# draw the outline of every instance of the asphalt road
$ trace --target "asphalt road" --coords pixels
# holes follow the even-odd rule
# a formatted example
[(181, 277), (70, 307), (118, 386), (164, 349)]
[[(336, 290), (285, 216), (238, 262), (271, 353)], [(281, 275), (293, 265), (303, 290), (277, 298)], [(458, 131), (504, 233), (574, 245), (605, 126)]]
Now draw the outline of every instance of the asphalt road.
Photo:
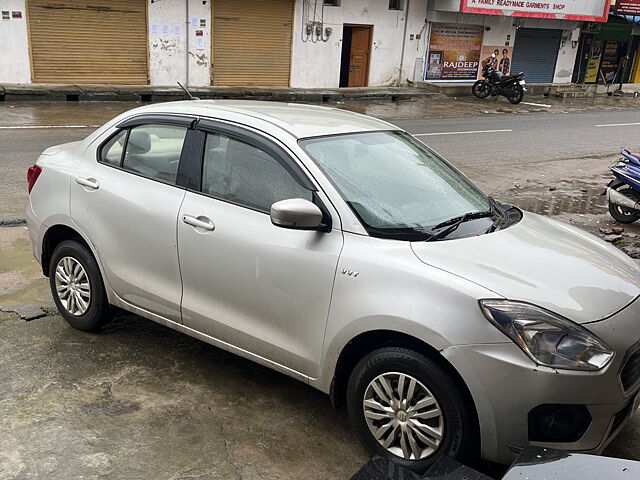
[(520, 115), (478, 115), (444, 119), (398, 120), (393, 123), (415, 134), (423, 141), (444, 155), (451, 161), (462, 168), (466, 166), (496, 168), (503, 166), (524, 165), (554, 160), (572, 160), (586, 158), (602, 158), (610, 156), (622, 147), (632, 150), (640, 151), (640, 110), (601, 111), (595, 110), (571, 113), (532, 113)]
[[(640, 151), (640, 110), (634, 109), (593, 110), (570, 113), (543, 113), (470, 115), (444, 118), (440, 117), (404, 119), (392, 118), (386, 119), (413, 133), (445, 156), (491, 194), (498, 195), (521, 177), (540, 175), (568, 177), (602, 175), (608, 163), (622, 145), (633, 151)], [(81, 139), (91, 132), (92, 128), (57, 128), (69, 125), (99, 125), (118, 113), (137, 105), (123, 103), (107, 105), (72, 105), (64, 104), (38, 107), (28, 106), (26, 112), (7, 111), (10, 115), (0, 123), (0, 220), (23, 218), (26, 199), (26, 170), (37, 158), (40, 152), (49, 146)], [(16, 126), (10, 122), (11, 117), (16, 120)], [(55, 128), (32, 128), (38, 126)]]

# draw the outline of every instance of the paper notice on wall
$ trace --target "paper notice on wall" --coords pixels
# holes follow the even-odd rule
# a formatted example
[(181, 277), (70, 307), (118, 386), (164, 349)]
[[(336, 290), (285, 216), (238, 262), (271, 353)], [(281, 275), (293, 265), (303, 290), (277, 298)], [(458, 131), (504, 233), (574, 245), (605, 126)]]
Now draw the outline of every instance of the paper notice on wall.
[(15, 19), (22, 19), (22, 12), (20, 11), (12, 11), (12, 18)]
[(196, 37), (196, 49), (199, 50), (204, 50), (205, 46), (204, 37), (202, 36), (198, 37)]
[(174, 24), (174, 36), (179, 37), (183, 36), (182, 35), (182, 25), (180, 24)]
[(163, 24), (162, 27), (162, 35), (166, 36), (170, 35), (170, 28), (169, 24)]
[(10, 12), (8, 11), (2, 11), (2, 19), (5, 20), (10, 20)]
[(199, 18), (197, 17), (192, 17), (191, 20), (191, 27), (195, 29), (198, 28), (199, 28)]
[(159, 29), (159, 25), (154, 23), (153, 22), (150, 26), (150, 31), (151, 35), (158, 35)]
[(200, 18), (200, 20), (199, 27), (202, 28), (206, 28), (206, 19), (204, 18)]

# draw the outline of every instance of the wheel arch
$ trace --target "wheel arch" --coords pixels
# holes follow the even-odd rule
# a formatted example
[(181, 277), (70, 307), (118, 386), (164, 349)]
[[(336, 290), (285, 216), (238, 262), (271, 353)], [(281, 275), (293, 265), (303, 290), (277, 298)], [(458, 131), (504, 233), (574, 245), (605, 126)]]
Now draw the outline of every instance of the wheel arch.
[(410, 335), (390, 330), (379, 329), (363, 332), (351, 339), (343, 348), (338, 357), (330, 387), (329, 394), (332, 405), (337, 408), (345, 403), (348, 379), (358, 361), (370, 352), (379, 348), (391, 346), (408, 348), (423, 354), (427, 356), (447, 372), (463, 394), (465, 402), (473, 414), (474, 434), (479, 443), (480, 431), (478, 411), (472, 395), (462, 377), (454, 367), (437, 349), (420, 339)]

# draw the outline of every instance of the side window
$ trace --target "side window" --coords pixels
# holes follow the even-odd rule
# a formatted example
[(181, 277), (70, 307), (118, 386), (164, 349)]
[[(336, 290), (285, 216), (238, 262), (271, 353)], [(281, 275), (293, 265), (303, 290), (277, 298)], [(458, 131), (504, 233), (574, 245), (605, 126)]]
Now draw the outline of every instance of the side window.
[(122, 167), (126, 170), (140, 174), (149, 178), (171, 183), (175, 183), (180, 158), (185, 137), (188, 128), (168, 125), (143, 125), (131, 128), (127, 144)]
[(312, 201), (312, 192), (300, 185), (276, 159), (260, 149), (238, 140), (219, 134), (207, 134), (203, 163), (202, 182), (202, 191), (215, 197), (231, 201), (238, 204), (262, 211), (269, 212), (272, 204), (278, 201), (291, 198), (303, 198)]
[(127, 130), (122, 130), (115, 135), (105, 144), (102, 146), (100, 158), (100, 162), (115, 166), (120, 166), (124, 144), (126, 139)]

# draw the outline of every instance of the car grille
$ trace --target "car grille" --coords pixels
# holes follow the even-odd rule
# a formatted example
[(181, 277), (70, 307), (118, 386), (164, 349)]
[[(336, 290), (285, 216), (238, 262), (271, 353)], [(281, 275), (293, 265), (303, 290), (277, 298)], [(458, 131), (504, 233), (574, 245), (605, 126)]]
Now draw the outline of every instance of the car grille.
[(640, 348), (636, 346), (634, 351), (628, 358), (621, 372), (620, 376), (623, 388), (626, 393), (631, 388), (632, 388), (640, 378)]

